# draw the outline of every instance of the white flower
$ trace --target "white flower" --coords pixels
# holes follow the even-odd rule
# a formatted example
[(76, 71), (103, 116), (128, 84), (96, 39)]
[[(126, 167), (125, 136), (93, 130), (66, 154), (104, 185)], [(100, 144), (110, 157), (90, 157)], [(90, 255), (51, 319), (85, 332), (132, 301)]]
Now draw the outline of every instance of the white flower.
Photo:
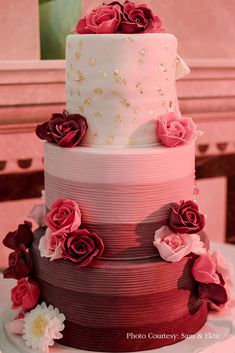
[(59, 310), (51, 305), (47, 306), (44, 302), (26, 314), (24, 319), (25, 323), (23, 333), (23, 338), (26, 342), (27, 346), (45, 353), (49, 352), (49, 346), (54, 346), (54, 339), (59, 339), (63, 337), (60, 331), (64, 330), (64, 324), (65, 316), (59, 312)]

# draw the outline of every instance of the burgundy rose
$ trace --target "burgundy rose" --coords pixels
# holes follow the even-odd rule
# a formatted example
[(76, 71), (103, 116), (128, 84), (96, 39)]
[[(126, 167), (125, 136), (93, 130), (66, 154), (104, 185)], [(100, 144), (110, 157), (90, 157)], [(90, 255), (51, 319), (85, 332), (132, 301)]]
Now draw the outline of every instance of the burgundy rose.
[(208, 301), (216, 305), (216, 306), (220, 306), (226, 304), (228, 300), (228, 298), (226, 290), (224, 286), (219, 284), (211, 283), (207, 284), (203, 283), (199, 283), (198, 290), (200, 298)]
[(39, 298), (40, 294), (40, 290), (38, 286), (35, 282), (23, 278), (19, 280), (18, 280), (17, 284), (11, 291), (12, 310), (13, 309), (17, 309), (21, 308), (24, 312), (25, 311), (32, 309), (37, 305)]
[(92, 11), (86, 16), (78, 21), (76, 28), (73, 30), (77, 33), (82, 34), (92, 34), (90, 33), (103, 34), (114, 33), (118, 31), (121, 21), (121, 5), (116, 2), (111, 3), (113, 4), (106, 5), (102, 5)]
[(204, 215), (200, 213), (197, 204), (190, 200), (187, 201), (181, 201), (177, 204), (171, 207), (171, 211), (169, 221), (169, 227), (173, 232), (183, 234), (187, 233), (192, 234), (196, 233), (200, 231), (204, 228), (205, 224), (205, 219)]
[(20, 245), (23, 244), (26, 248), (30, 247), (33, 241), (32, 223), (25, 221), (24, 224), (19, 224), (18, 229), (13, 232), (9, 232), (4, 239), (3, 242), (4, 245), (9, 248), (15, 250), (19, 249)]
[(54, 143), (62, 147), (75, 147), (79, 145), (85, 134), (87, 130), (88, 126), (85, 118), (79, 114), (69, 114), (65, 109), (62, 114), (58, 113), (53, 114), (49, 121), (37, 126), (36, 131), (37, 136), (41, 139), (46, 140), (49, 142)]
[(149, 8), (144, 4), (135, 4), (131, 2), (126, 2), (123, 6), (122, 18), (121, 25), (121, 31), (124, 33), (150, 32), (162, 32), (163, 30), (161, 21), (159, 17), (154, 15), (150, 8)]
[(27, 277), (32, 271), (32, 263), (31, 258), (24, 245), (21, 244), (20, 248), (16, 250), (9, 255), (9, 267), (3, 271), (3, 274), (4, 278), (10, 278), (19, 279)]
[(102, 239), (96, 234), (89, 231), (85, 229), (79, 229), (70, 234), (67, 235), (61, 245), (62, 247), (63, 258), (71, 261), (75, 263), (79, 267), (83, 267), (88, 265), (93, 259), (98, 257), (102, 254), (104, 249), (104, 245)]

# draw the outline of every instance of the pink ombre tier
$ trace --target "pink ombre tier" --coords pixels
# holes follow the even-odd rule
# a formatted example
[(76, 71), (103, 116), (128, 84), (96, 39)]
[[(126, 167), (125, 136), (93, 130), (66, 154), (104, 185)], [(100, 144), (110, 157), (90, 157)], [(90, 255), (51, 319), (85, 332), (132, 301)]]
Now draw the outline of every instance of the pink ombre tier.
[(82, 147), (70, 149), (66, 148), (61, 148), (52, 144), (46, 143), (45, 148), (45, 175), (46, 203), (49, 210), (53, 202), (60, 198), (69, 198), (76, 201), (79, 205), (82, 213), (82, 226), (101, 235), (105, 245), (104, 258), (121, 259), (147, 258), (156, 256), (156, 250), (152, 244), (155, 230), (167, 222), (170, 203), (177, 202), (182, 199), (193, 199), (195, 146), (194, 141), (183, 146), (174, 148), (157, 147), (137, 148), (102, 148)]
[[(78, 268), (68, 261), (60, 260), (51, 262), (46, 258), (41, 257), (38, 250), (38, 242), (43, 233), (42, 229), (35, 233), (35, 241), (31, 250), (34, 267), (34, 278), (40, 286), (42, 300), (56, 307), (66, 315), (65, 329), (60, 343), (81, 349), (98, 351), (117, 352), (137, 351), (156, 348), (175, 343), (183, 339), (183, 334), (193, 334), (199, 330), (205, 322), (207, 317), (207, 304), (198, 298), (196, 284), (191, 273), (191, 268), (194, 260), (192, 256), (185, 257), (180, 262), (174, 263), (166, 262), (159, 258), (127, 261), (110, 261), (96, 260), (90, 266), (83, 268)], [(147, 335), (146, 338), (138, 339), (127, 338), (128, 333)], [(150, 333), (161, 335), (175, 334), (175, 338), (171, 337), (147, 338)]]

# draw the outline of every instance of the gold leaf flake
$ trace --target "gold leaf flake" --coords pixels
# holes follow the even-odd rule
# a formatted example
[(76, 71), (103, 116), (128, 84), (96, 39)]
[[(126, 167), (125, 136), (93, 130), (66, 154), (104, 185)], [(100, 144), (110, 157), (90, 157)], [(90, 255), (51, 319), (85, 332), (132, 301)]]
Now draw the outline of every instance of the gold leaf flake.
[(80, 84), (85, 80), (85, 76), (83, 75), (81, 71), (77, 71), (77, 73), (78, 77), (76, 81)]
[(146, 55), (148, 51), (148, 49), (146, 48), (144, 48), (140, 50), (140, 54), (143, 56), (147, 56)]
[(108, 138), (107, 137), (106, 142), (107, 144), (112, 145), (113, 143), (113, 137), (112, 136)]
[(95, 91), (94, 92), (99, 95), (103, 94), (103, 90), (101, 88), (97, 88), (93, 90)]
[(76, 51), (75, 56), (77, 61), (78, 59), (79, 61), (79, 59), (81, 55), (79, 51)]
[(160, 63), (159, 66), (159, 70), (162, 72), (167, 72), (167, 70), (166, 66), (162, 63)]
[(163, 96), (164, 96), (164, 93), (163, 93), (161, 88), (157, 86), (156, 88), (158, 95)]
[(96, 112), (95, 115), (97, 118), (100, 118), (104, 115), (100, 112)]
[(100, 70), (99, 69), (99, 73), (105, 78), (109, 77), (108, 76), (108, 73), (106, 71)]
[(93, 104), (92, 103), (92, 102), (91, 98), (87, 98), (84, 100), (84, 104), (89, 105)]
[(142, 95), (144, 93), (143, 88), (143, 84), (141, 82), (137, 82), (136, 87), (139, 91)]
[(115, 123), (116, 127), (119, 127), (121, 122), (122, 122), (121, 115), (120, 114), (116, 114), (115, 117)]
[(135, 143), (135, 139), (131, 138), (130, 138), (128, 142), (130, 146), (131, 145), (134, 145)]
[(135, 41), (135, 39), (129, 36), (130, 37), (125, 38), (125, 41), (130, 43), (134, 43)]
[(140, 108), (135, 108), (134, 111), (135, 114), (138, 114), (140, 110), (138, 109)]
[(96, 65), (96, 61), (94, 57), (91, 57), (89, 60), (89, 64), (92, 66)]
[(111, 93), (113, 95), (117, 95), (119, 93), (115, 90), (112, 90)]
[(152, 116), (155, 112), (153, 109), (150, 109), (148, 112), (148, 114)]
[(116, 82), (126, 85), (127, 84), (126, 80), (122, 77), (119, 70), (117, 69), (115, 69), (114, 72), (114, 74)]
[(120, 100), (120, 102), (123, 106), (128, 108), (129, 106), (130, 108), (130, 103), (124, 98), (122, 97)]
[(83, 106), (78, 106), (78, 110), (82, 113), (84, 112), (84, 110)]

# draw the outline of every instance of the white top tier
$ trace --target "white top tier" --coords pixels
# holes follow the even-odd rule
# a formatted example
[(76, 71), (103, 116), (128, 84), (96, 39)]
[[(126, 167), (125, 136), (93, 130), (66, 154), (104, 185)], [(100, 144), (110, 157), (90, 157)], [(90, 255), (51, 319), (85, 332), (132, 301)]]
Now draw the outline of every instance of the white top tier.
[(76, 34), (67, 36), (66, 57), (66, 84), (67, 110), (71, 113), (79, 113), (87, 119), (88, 125), (88, 130), (82, 145), (95, 146), (128, 146), (157, 144), (156, 127), (156, 121), (160, 115), (173, 111), (179, 114), (178, 104), (175, 85), (177, 48), (177, 38), (171, 34), (161, 33), (127, 35), (129, 34), (80, 35)]

